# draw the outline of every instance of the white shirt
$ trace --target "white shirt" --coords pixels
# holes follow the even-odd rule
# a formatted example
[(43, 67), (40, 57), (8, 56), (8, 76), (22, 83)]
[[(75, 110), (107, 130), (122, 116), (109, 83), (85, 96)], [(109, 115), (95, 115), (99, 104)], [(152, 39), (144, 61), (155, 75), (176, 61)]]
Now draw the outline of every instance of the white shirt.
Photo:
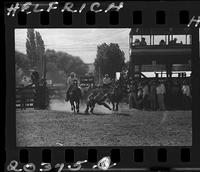
[(161, 93), (164, 94), (165, 94), (166, 90), (165, 91), (165, 86), (162, 82), (160, 86), (161, 88)]
[(189, 96), (190, 96), (190, 89), (189, 85), (183, 85), (182, 87), (182, 91), (184, 95)]
[(109, 78), (103, 78), (103, 84), (110, 84), (111, 83), (111, 79)]
[(146, 84), (143, 88), (143, 96), (146, 95), (150, 94), (149, 93), (149, 90), (147, 85)]
[(156, 87), (156, 93), (159, 94), (165, 94), (165, 88), (164, 84), (160, 84), (160, 85)]

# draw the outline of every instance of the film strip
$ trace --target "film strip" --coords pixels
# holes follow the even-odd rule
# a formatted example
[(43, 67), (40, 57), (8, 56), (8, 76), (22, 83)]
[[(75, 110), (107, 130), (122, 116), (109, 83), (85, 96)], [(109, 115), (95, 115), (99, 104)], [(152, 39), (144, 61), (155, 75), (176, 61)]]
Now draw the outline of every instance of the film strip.
[[(6, 114), (5, 171), (93, 171), (98, 170), (125, 171), (200, 171), (200, 156), (199, 117), (200, 63), (199, 46), (200, 2), (194, 1), (160, 1), (101, 1), (39, 2), (10, 2), (4, 2), (6, 77)], [(70, 95), (78, 95), (81, 90), (80, 104)], [(69, 78), (74, 78), (71, 87)], [(113, 105), (112, 109), (107, 111), (110, 107), (109, 101)], [(173, 84), (168, 86), (168, 80)], [(141, 90), (143, 96), (138, 95)], [(152, 90), (155, 83), (154, 94)], [(160, 85), (164, 84), (164, 88)]]

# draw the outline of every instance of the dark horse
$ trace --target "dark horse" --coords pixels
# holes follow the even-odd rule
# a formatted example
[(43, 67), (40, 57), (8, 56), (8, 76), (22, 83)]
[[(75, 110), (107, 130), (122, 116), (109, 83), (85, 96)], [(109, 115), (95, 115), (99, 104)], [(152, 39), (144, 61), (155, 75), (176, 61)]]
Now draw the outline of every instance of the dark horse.
[(75, 114), (76, 112), (79, 113), (79, 107), (81, 96), (81, 91), (79, 87), (75, 86), (72, 86), (74, 87), (70, 90), (68, 96), (69, 94), (69, 99), (71, 106), (71, 110), (74, 111)]
[(111, 90), (111, 91), (108, 96), (109, 101), (111, 102), (113, 107), (113, 111), (118, 111), (118, 106), (120, 101), (122, 100), (123, 96), (123, 91), (119, 83), (116, 83)]

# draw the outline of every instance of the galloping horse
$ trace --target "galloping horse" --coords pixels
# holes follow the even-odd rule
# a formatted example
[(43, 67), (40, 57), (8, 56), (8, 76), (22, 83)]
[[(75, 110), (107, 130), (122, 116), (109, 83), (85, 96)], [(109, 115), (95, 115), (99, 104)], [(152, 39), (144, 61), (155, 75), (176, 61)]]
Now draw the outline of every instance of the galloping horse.
[(111, 91), (111, 93), (109, 93), (108, 98), (110, 102), (111, 102), (113, 107), (113, 111), (118, 111), (118, 106), (120, 101), (122, 100), (123, 96), (123, 91), (119, 83), (116, 83), (113, 87)]
[(75, 114), (76, 112), (79, 113), (79, 107), (81, 96), (81, 91), (79, 87), (75, 86), (69, 91), (69, 99), (71, 106), (71, 110), (74, 111)]

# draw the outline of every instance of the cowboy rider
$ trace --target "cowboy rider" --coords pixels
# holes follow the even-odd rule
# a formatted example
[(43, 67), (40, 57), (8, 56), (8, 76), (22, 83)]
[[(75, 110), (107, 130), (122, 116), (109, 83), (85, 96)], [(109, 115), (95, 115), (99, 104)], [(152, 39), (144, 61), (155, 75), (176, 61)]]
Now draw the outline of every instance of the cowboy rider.
[(69, 99), (69, 92), (71, 91), (74, 86), (78, 86), (78, 80), (75, 73), (73, 72), (72, 71), (70, 75), (67, 79), (67, 86), (66, 99), (64, 100), (68, 101)]

